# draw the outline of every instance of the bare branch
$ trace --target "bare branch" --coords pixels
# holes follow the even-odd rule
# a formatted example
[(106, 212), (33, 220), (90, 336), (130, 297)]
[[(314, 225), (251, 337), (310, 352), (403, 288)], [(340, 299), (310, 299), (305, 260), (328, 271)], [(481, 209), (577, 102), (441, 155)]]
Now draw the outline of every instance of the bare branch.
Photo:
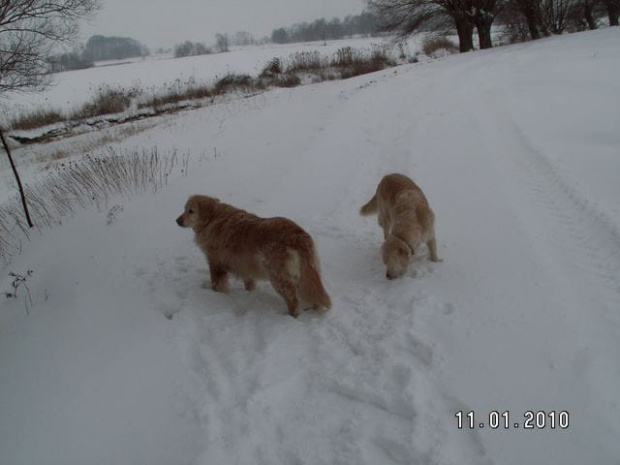
[(100, 0), (0, 0), (0, 97), (7, 92), (23, 92), (40, 90), (50, 82), (46, 74), (48, 57), (53, 47), (70, 41), (78, 33), (78, 22), (92, 15), (100, 7)]

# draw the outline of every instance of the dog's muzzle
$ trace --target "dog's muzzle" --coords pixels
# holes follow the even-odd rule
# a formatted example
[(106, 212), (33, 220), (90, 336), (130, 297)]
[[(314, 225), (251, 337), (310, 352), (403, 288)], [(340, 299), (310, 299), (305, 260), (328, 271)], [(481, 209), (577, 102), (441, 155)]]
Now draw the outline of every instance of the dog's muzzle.
[(176, 222), (179, 226), (184, 227), (184, 224), (182, 216), (179, 216), (176, 220)]

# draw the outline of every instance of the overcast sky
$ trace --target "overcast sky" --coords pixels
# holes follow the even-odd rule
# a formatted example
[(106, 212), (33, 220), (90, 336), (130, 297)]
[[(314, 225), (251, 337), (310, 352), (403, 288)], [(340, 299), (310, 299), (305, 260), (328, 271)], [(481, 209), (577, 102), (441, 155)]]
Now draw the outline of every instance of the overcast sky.
[(82, 39), (84, 40), (94, 34), (121, 36), (134, 38), (154, 50), (159, 47), (169, 48), (185, 40), (199, 41), (211, 46), (215, 41), (213, 36), (217, 33), (233, 33), (237, 31), (247, 31), (258, 37), (269, 36), (274, 28), (288, 26), (294, 23), (313, 20), (324, 17), (328, 19), (335, 17), (343, 18), (350, 14), (358, 14), (365, 8), (366, 0), (102, 0), (102, 8), (91, 23), (82, 25)]

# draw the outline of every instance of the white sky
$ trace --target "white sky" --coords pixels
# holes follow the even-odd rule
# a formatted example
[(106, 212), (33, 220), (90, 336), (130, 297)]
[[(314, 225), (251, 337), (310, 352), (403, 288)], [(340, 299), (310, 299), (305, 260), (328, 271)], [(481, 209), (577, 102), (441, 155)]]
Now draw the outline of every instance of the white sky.
[(215, 41), (214, 37), (217, 32), (232, 33), (239, 31), (248, 31), (257, 37), (270, 36), (273, 29), (279, 27), (286, 27), (294, 23), (305, 21), (309, 22), (322, 17), (329, 19), (336, 17), (342, 18), (350, 14), (358, 14), (365, 8), (366, 0), (102, 0), (102, 8), (91, 23), (82, 25), (82, 37), (84, 41), (93, 34), (129, 37), (138, 40), (153, 50), (159, 47), (169, 48), (185, 40), (199, 41), (211, 46)]

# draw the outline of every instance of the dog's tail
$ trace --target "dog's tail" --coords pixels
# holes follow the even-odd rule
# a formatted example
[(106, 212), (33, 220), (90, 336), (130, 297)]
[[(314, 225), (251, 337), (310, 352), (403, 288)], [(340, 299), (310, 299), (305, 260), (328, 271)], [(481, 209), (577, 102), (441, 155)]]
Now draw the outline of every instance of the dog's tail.
[(368, 216), (377, 212), (378, 208), (377, 197), (376, 193), (370, 201), (365, 204), (365, 205), (361, 207), (360, 211), (360, 215), (364, 216)]
[(300, 260), (300, 269), (299, 292), (301, 298), (310, 304), (316, 309), (328, 310), (331, 306), (331, 300), (322, 283), (320, 275), (320, 267), (318, 258), (311, 238), (306, 247), (298, 251)]

